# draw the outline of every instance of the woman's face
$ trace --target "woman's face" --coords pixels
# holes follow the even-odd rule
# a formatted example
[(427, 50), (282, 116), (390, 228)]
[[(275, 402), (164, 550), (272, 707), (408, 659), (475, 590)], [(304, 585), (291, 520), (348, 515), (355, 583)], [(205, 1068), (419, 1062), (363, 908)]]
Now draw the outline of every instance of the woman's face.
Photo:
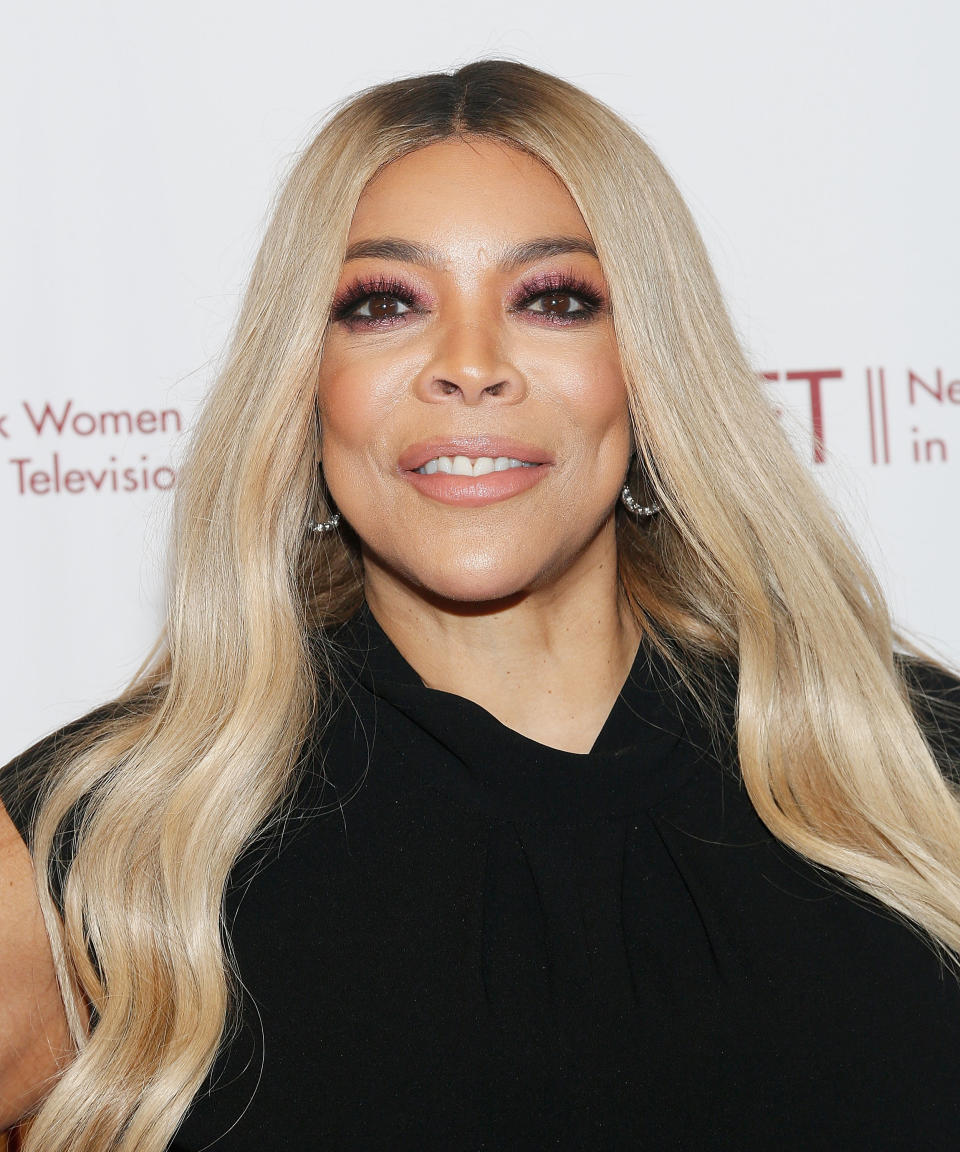
[(613, 509), (627, 469), (631, 442), (626, 395), (601, 268), (580, 212), (565, 186), (540, 162), (518, 150), (483, 137), (434, 143), (389, 164), (369, 183), (358, 202), (323, 351), (318, 388), (323, 473), (335, 503), (362, 541), (367, 581), (397, 579), (445, 599), (473, 602), (496, 600), (544, 587), (582, 563), (610, 561), (614, 550)]

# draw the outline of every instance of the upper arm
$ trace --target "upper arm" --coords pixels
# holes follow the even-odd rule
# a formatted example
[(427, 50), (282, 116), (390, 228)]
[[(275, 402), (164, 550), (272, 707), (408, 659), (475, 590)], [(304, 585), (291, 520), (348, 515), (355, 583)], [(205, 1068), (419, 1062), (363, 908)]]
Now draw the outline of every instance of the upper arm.
[(52, 955), (35, 887), (32, 857), (4, 806), (0, 801), (0, 1132), (8, 1128), (42, 1100), (55, 1080), (58, 1071), (70, 1058), (74, 1050), (56, 977)]

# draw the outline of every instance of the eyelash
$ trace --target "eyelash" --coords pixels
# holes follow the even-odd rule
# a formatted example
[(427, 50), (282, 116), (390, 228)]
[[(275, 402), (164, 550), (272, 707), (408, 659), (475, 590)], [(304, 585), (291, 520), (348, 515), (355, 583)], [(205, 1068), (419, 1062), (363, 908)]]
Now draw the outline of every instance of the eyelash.
[[(337, 296), (331, 309), (331, 318), (352, 328), (387, 328), (407, 314), (377, 318), (349, 314), (359, 306), (375, 296), (389, 296), (397, 299), (415, 314), (422, 314), (423, 310), (418, 304), (417, 294), (398, 277), (378, 275), (373, 277), (360, 277)], [(549, 325), (566, 326), (582, 323), (590, 319), (604, 306), (605, 300), (592, 284), (573, 272), (552, 272), (535, 277), (521, 285), (510, 308), (523, 310), (536, 299), (551, 294), (568, 295), (577, 299), (583, 308), (566, 316), (551, 317), (548, 313), (537, 314)]]

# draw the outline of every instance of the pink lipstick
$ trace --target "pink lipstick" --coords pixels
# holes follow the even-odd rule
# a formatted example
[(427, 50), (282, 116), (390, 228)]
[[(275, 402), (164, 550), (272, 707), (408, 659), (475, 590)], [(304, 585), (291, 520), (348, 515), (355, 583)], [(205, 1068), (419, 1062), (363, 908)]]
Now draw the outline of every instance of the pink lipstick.
[(531, 489), (541, 480), (553, 463), (552, 454), (537, 446), (508, 437), (496, 436), (452, 436), (425, 440), (409, 446), (401, 453), (398, 463), (401, 477), (423, 494), (440, 502), (468, 507), (476, 507), (504, 500)]

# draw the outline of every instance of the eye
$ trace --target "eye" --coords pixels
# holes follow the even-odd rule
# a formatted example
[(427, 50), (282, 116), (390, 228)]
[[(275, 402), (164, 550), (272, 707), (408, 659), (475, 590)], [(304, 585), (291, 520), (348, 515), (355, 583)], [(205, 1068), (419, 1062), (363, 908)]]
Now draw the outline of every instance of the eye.
[(349, 286), (334, 299), (331, 311), (332, 320), (341, 322), (349, 328), (373, 328), (388, 327), (406, 315), (422, 311), (415, 294), (403, 283), (392, 277), (360, 278)]
[(605, 298), (601, 291), (583, 278), (571, 272), (553, 272), (536, 278), (522, 285), (512, 309), (517, 312), (535, 315), (538, 321), (552, 324), (569, 325), (587, 322), (604, 308)]
[(391, 293), (380, 293), (366, 297), (362, 302), (350, 309), (348, 316), (377, 321), (392, 318), (413, 310), (401, 297)]
[[(573, 293), (558, 291), (542, 293), (527, 302), (527, 310), (542, 314), (564, 317), (592, 311), (589, 307)], [(533, 305), (540, 301), (541, 307), (533, 307)]]

